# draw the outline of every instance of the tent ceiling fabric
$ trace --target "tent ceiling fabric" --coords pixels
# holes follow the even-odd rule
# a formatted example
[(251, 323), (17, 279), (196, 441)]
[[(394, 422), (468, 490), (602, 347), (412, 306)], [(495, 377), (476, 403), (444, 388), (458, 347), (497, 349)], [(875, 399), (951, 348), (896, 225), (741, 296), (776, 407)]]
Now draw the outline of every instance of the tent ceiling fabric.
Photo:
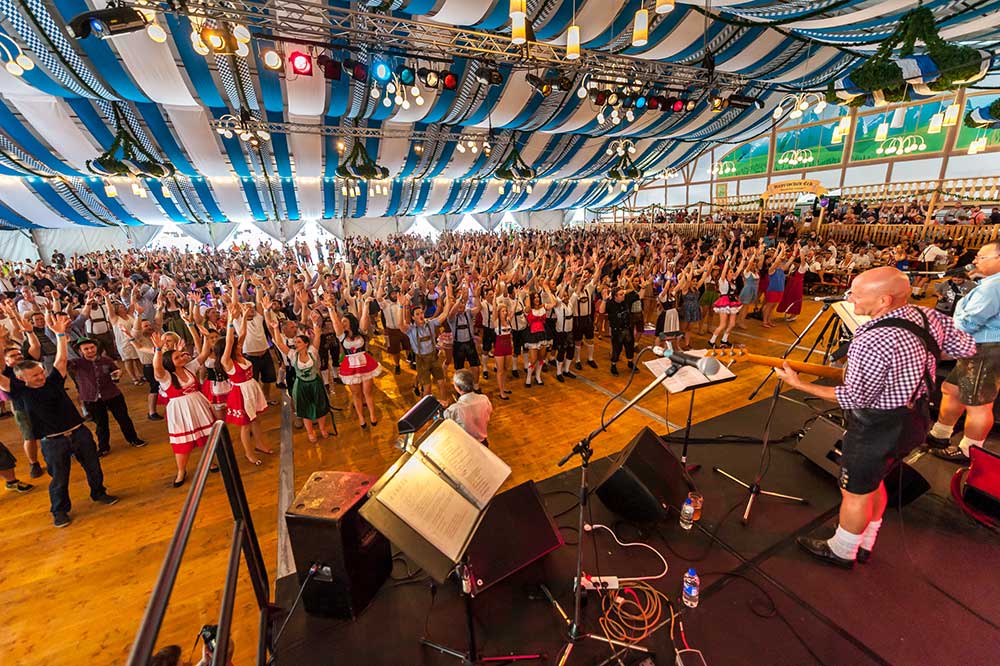
[[(636, 140), (636, 161), (647, 175), (682, 166), (719, 140), (738, 141), (770, 129), (773, 105), (791, 88), (816, 88), (856, 67), (918, 2), (914, 0), (679, 0), (673, 13), (651, 16), (648, 45), (636, 48), (629, 45), (636, 0), (576, 0), (584, 48), (672, 63), (701, 63), (707, 39), (718, 70), (741, 75), (749, 82), (741, 92), (764, 100), (765, 107), (712, 113), (702, 90), (696, 109), (684, 115), (641, 110), (633, 122), (597, 122), (595, 109), (572, 90), (541, 98), (525, 79), (527, 71), (506, 69), (502, 85), (489, 87), (474, 80), (477, 63), (456, 57), (451, 67), (462, 76), (457, 91), (424, 90), (424, 104), (387, 109), (345, 74), (340, 81), (326, 81), (317, 65), (311, 77), (267, 70), (260, 63), (259, 41), (252, 42), (249, 56), (200, 56), (192, 48), (188, 18), (170, 14), (157, 17), (169, 39), (155, 44), (142, 31), (106, 40), (70, 40), (64, 26), (72, 17), (101, 4), (75, 0), (0, 0), (0, 40), (18, 45), (37, 65), (18, 79), (0, 68), (0, 228), (15, 229), (177, 223), (231, 223), (251, 221), (266, 229), (281, 230), (274, 222), (358, 218), (339, 229), (352, 229), (373, 218), (391, 218), (378, 229), (396, 228), (396, 217), (473, 214), (480, 221), (505, 211), (549, 210), (611, 205), (628, 195), (600, 181), (613, 161), (604, 152), (616, 137)], [(497, 134), (493, 156), (456, 151), (454, 143), (431, 141), (418, 157), (407, 138), (365, 139), (366, 149), (395, 177), (384, 194), (361, 182), (360, 196), (345, 198), (333, 178), (340, 159), (336, 135), (274, 133), (258, 152), (237, 138), (222, 138), (210, 124), (227, 114), (239, 114), (242, 106), (262, 121), (420, 130), (492, 128)], [(116, 129), (116, 106), (127, 127), (152, 156), (177, 167), (176, 181), (146, 183), (149, 196), (108, 195), (103, 182), (86, 171), (86, 162), (111, 145)], [(393, 0), (393, 13), (399, 17), (509, 35), (506, 0)], [(987, 49), (1000, 37), (1000, 2), (927, 1), (947, 39)], [(532, 1), (527, 4), (538, 41), (565, 45), (574, 0)], [(513, 143), (540, 176), (532, 193), (500, 192), (497, 183), (486, 180)], [(329, 0), (331, 6), (348, 7), (346, 0)]]

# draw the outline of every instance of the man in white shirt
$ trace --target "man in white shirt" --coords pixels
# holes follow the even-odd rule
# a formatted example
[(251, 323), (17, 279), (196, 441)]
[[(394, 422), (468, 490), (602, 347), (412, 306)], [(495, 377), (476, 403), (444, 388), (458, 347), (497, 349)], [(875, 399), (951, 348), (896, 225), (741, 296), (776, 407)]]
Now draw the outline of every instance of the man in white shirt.
[(489, 421), (493, 408), (488, 397), (474, 392), (474, 374), (469, 370), (464, 369), (456, 371), (453, 380), (454, 387), (459, 394), (458, 400), (444, 410), (444, 417), (452, 419), (461, 426), (471, 436), (488, 448), (487, 431)]
[(256, 311), (246, 320), (246, 333), (243, 346), (243, 354), (251, 362), (254, 377), (260, 383), (269, 404), (275, 404), (271, 397), (272, 388), (277, 379), (274, 361), (270, 352), (270, 345), (265, 333), (266, 325), (258, 303)]
[(40, 296), (35, 294), (34, 290), (29, 287), (24, 287), (22, 290), (22, 299), (18, 301), (17, 306), (18, 312), (23, 315), (34, 312), (41, 312), (48, 307), (50, 302), (48, 298), (44, 296)]

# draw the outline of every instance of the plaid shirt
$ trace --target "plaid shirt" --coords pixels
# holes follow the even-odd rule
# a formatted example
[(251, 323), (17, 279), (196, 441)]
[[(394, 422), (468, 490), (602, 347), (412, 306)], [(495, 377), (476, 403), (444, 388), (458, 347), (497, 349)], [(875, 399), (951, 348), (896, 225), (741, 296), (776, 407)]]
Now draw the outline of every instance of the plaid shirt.
[[(915, 306), (907, 305), (889, 312), (858, 327), (849, 348), (844, 384), (835, 388), (837, 401), (843, 409), (892, 409), (909, 405), (913, 400), (927, 393), (923, 378), (926, 371), (933, 379), (936, 369), (936, 359), (926, 351), (921, 340), (912, 333), (900, 328), (890, 327), (870, 330), (874, 322), (893, 317), (905, 318), (923, 327), (923, 321)], [(930, 335), (937, 341), (942, 353), (955, 358), (972, 356), (977, 351), (972, 337), (956, 328), (951, 318), (931, 309), (919, 307), (928, 319)]]

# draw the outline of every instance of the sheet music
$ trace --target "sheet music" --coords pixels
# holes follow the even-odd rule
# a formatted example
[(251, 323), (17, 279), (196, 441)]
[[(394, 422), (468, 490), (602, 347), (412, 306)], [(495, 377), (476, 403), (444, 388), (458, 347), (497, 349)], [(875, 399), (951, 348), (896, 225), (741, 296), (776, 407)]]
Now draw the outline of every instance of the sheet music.
[(452, 481), (463, 489), (480, 510), (484, 508), (512, 471), (500, 458), (465, 432), (454, 420), (447, 419), (431, 432), (419, 447), (419, 453), (427, 458)]
[[(734, 377), (736, 376), (720, 361), (720, 368), (717, 372), (710, 375), (704, 375), (697, 368), (689, 366), (681, 366), (675, 374), (663, 382), (663, 385), (669, 393), (678, 393), (692, 387)], [(669, 369), (673, 364), (669, 358), (661, 357), (643, 363), (653, 375), (659, 375)], [(705, 356), (707, 350), (692, 350), (686, 353), (692, 356)]]
[(455, 563), (461, 558), (463, 548), (477, 521), (480, 511), (434, 471), (426, 466), (421, 456), (412, 456), (377, 494), (377, 500)]

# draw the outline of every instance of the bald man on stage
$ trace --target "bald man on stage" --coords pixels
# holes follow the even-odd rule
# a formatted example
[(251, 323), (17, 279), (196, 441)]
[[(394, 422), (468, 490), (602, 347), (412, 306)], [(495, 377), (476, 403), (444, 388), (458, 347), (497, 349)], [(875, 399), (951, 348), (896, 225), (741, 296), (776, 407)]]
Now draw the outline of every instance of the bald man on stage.
[(928, 396), (933, 389), (937, 360), (942, 353), (955, 358), (972, 356), (977, 349), (972, 337), (956, 328), (952, 319), (934, 310), (909, 304), (910, 286), (906, 274), (893, 267), (879, 267), (860, 274), (854, 279), (848, 298), (857, 314), (871, 316), (871, 320), (856, 329), (847, 357), (844, 385), (830, 387), (805, 382), (786, 364), (776, 374), (790, 386), (839, 404), (845, 413), (847, 430), (843, 443), (840, 480), (842, 500), (836, 533), (829, 539), (799, 537), (796, 542), (811, 555), (846, 569), (869, 560), (887, 503), (884, 480), (913, 448), (923, 443), (929, 427)]

